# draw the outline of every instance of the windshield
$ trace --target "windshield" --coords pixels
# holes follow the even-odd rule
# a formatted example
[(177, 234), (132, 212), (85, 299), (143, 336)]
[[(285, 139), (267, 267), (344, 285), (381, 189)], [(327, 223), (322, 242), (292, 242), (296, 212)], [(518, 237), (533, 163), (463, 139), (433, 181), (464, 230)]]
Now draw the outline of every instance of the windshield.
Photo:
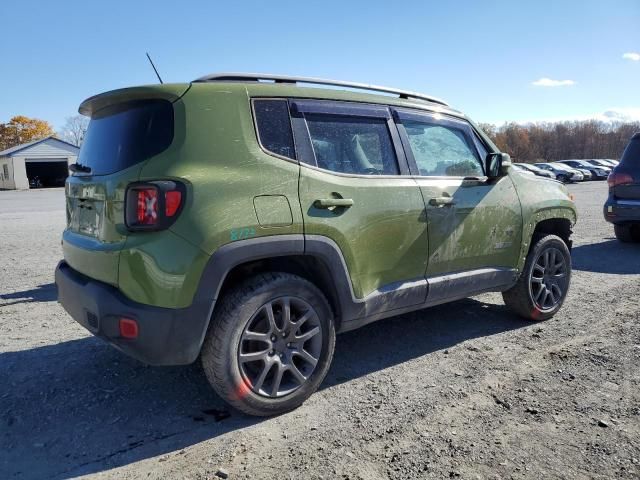
[(78, 164), (89, 167), (92, 175), (105, 175), (122, 170), (158, 154), (168, 148), (173, 139), (173, 108), (171, 103), (165, 100), (146, 100), (113, 105), (96, 112), (92, 117), (78, 158)]
[(588, 163), (589, 162), (582, 160), (580, 160), (575, 162), (578, 167), (590, 168), (594, 166)]
[(560, 170), (568, 171), (572, 170), (572, 168), (566, 165), (558, 163), (554, 163), (553, 166), (554, 167)]

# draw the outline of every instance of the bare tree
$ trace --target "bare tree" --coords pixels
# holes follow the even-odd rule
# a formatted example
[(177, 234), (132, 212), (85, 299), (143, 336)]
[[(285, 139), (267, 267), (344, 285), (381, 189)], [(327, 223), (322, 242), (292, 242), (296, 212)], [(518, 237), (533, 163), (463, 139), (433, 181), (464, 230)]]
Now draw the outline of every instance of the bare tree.
[(488, 124), (483, 124), (482, 128), (501, 150), (512, 155), (516, 161), (528, 162), (545, 161), (555, 161), (560, 159), (609, 158), (619, 158), (633, 133), (640, 130), (640, 122), (603, 122), (594, 120), (568, 122), (525, 124), (507, 123), (497, 128)]
[(59, 134), (65, 140), (78, 146), (81, 146), (85, 136), (89, 121), (88, 117), (81, 115), (76, 115), (71, 117), (67, 117), (65, 125)]

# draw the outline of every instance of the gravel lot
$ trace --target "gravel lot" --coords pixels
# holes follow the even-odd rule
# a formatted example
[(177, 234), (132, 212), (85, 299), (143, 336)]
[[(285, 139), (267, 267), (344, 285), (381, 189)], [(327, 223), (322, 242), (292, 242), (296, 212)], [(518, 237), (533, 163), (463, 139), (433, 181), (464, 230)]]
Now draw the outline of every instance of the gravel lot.
[(338, 337), (333, 367), (320, 390), (295, 412), (269, 419), (249, 418), (229, 409), (209, 388), (198, 365), (180, 368), (148, 368), (85, 333), (57, 304), (52, 272), (61, 255), (60, 236), (65, 220), (62, 189), (0, 194), (0, 478), (68, 478), (86, 475), (104, 478), (214, 478), (221, 468), (232, 478), (393, 479), (418, 478), (638, 478), (640, 474), (640, 245), (619, 244), (600, 213), (606, 194), (605, 181), (569, 186), (576, 198), (580, 216), (574, 235), (574, 278), (567, 302), (559, 314), (549, 322), (534, 324), (519, 320), (506, 310), (499, 294), (489, 294), (380, 322)]

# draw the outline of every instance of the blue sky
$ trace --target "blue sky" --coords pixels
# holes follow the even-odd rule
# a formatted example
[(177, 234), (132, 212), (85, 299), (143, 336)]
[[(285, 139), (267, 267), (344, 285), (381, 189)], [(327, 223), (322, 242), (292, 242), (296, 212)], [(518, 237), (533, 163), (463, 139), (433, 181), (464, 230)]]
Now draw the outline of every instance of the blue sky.
[[(640, 119), (640, 0), (528, 1), (368, 1), (328, 0), (208, 2), (122, 1), (18, 1), (3, 1), (0, 6), (1, 30), (0, 123), (19, 113), (48, 120), (58, 129), (84, 98), (109, 89), (156, 82), (144, 55), (149, 50), (166, 82), (183, 82), (214, 71), (271, 72), (352, 80), (420, 91), (440, 97), (479, 121), (490, 122), (567, 119), (620, 115)], [(567, 83), (559, 86), (537, 86), (532, 83), (543, 79), (542, 84)]]

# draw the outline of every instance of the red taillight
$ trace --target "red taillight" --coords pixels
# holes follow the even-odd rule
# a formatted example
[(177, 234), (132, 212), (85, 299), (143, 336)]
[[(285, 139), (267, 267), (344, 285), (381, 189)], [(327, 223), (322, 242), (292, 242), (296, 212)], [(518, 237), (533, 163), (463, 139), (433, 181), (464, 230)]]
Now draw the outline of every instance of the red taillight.
[(135, 320), (123, 317), (119, 319), (119, 326), (120, 336), (124, 338), (133, 339), (137, 338), (139, 333), (138, 326), (137, 322)]
[(143, 183), (135, 183), (130, 185), (126, 192), (125, 220), (127, 227), (133, 231), (150, 231), (167, 229), (174, 222), (178, 215), (184, 202), (186, 190), (184, 184), (176, 181), (164, 181), (161, 180)]
[(630, 184), (634, 182), (633, 176), (623, 173), (619, 173), (614, 171), (609, 175), (607, 180), (609, 187), (614, 187), (619, 185)]
[(166, 216), (171, 217), (175, 215), (179, 208), (181, 203), (182, 198), (182, 194), (179, 190), (169, 191), (165, 192), (165, 212)]
[(158, 193), (157, 188), (153, 187), (148, 188), (144, 188), (137, 190), (137, 223), (140, 225), (155, 225), (158, 220)]

